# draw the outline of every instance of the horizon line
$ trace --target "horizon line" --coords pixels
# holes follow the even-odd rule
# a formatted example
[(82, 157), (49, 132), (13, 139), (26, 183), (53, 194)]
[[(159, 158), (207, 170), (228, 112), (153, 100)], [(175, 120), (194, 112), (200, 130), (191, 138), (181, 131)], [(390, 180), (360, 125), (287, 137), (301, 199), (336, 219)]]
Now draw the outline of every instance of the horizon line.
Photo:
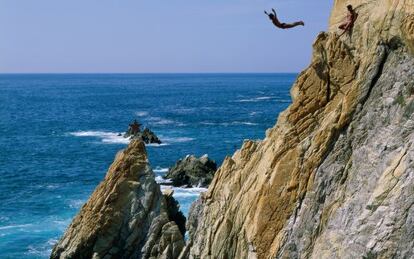
[(52, 74), (58, 75), (85, 74), (93, 74), (97, 75), (102, 74), (102, 75), (109, 74), (118, 74), (122, 75), (123, 74), (128, 75), (151, 74), (297, 74), (301, 72), (0, 72), (0, 75), (54, 75)]

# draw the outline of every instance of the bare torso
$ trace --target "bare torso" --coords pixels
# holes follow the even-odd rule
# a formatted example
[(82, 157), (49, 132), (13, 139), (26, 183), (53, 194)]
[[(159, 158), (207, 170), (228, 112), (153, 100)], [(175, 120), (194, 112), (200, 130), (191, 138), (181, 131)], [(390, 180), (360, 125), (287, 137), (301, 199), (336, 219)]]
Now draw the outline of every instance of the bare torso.
[(273, 24), (278, 27), (280, 28), (283, 27), (283, 23), (281, 23), (276, 17), (272, 19)]
[(348, 14), (347, 14), (345, 23), (350, 24), (348, 25), (353, 25), (355, 21), (357, 16), (356, 12), (352, 11), (353, 12), (348, 12)]

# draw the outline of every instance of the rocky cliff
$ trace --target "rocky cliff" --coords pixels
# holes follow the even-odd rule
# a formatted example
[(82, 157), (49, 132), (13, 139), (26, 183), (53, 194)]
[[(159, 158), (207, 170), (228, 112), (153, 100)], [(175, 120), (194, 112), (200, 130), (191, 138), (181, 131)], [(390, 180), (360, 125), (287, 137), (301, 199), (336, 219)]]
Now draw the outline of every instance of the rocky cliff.
[(51, 258), (177, 258), (185, 244), (182, 233), (185, 220), (176, 207), (177, 204), (169, 192), (164, 197), (155, 181), (153, 173), (148, 164), (144, 143), (134, 139), (126, 149), (118, 153), (105, 178), (99, 185), (68, 228), (64, 235), (52, 251)]
[[(314, 44), (313, 58), (309, 67), (299, 75), (291, 91), (293, 104), (279, 116), (277, 124), (266, 132), (266, 138), (261, 142), (248, 141), (231, 157), (227, 157), (215, 176), (208, 190), (193, 207), (188, 224), (190, 232), (187, 246), (180, 256), (184, 258), (414, 258), (414, 252), (414, 69), (414, 0), (335, 0), (328, 32), (319, 34)], [(339, 37), (338, 25), (346, 17), (346, 4), (352, 4), (359, 15), (352, 32)]]
[[(299, 75), (291, 91), (293, 101), (291, 106), (279, 116), (277, 124), (266, 132), (264, 141), (248, 141), (231, 157), (227, 157), (215, 175), (209, 188), (192, 207), (187, 226), (189, 237), (184, 248), (182, 220), (177, 210), (170, 194), (166, 197), (162, 195), (148, 165), (144, 144), (134, 140), (127, 149), (118, 154), (105, 179), (97, 188), (53, 250), (51, 258), (295, 258), (414, 258), (414, 13), (414, 0), (335, 0), (328, 32), (319, 34), (314, 44), (314, 52), (310, 66)], [(337, 28), (346, 15), (346, 4), (352, 4), (359, 15), (353, 31), (340, 37)]]

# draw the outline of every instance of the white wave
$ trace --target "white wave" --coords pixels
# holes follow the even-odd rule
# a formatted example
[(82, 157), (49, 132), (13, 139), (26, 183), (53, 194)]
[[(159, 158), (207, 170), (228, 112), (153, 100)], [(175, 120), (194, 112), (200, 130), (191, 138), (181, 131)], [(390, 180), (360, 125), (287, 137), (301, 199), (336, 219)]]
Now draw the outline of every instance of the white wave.
[(158, 166), (154, 169), (152, 170), (156, 173), (167, 173), (169, 169), (170, 168), (162, 168)]
[(110, 133), (101, 131), (80, 131), (76, 132), (72, 132), (68, 134), (79, 137), (100, 137), (105, 136), (112, 133)]
[(162, 183), (167, 184), (168, 184), (172, 182), (170, 179), (165, 179), (161, 176), (157, 176), (156, 178), (155, 176), (155, 179), (158, 184), (164, 184)]
[(195, 140), (194, 138), (188, 137), (166, 137), (160, 136), (160, 139), (165, 142), (168, 143), (176, 143), (189, 142)]
[(276, 99), (276, 97), (272, 96), (260, 96), (262, 97), (258, 97), (246, 99), (241, 99), (234, 101), (237, 102), (258, 102), (266, 100)]
[(63, 230), (69, 225), (72, 220), (72, 218), (69, 218), (65, 219), (56, 219), (52, 221), (55, 224), (60, 228), (64, 229)]
[(254, 112), (250, 112), (249, 115), (250, 116), (254, 116), (261, 113), (262, 112), (258, 112), (252, 111)]
[(156, 143), (149, 143), (151, 144), (146, 144), (147, 147), (159, 147), (168, 146), (171, 144), (165, 143), (158, 144)]
[(190, 114), (195, 112), (197, 110), (194, 108), (175, 108), (177, 109), (173, 109), (172, 111), (178, 114)]
[(149, 115), (149, 113), (145, 111), (139, 111), (135, 113), (136, 115), (136, 116), (140, 117), (144, 117)]
[(0, 216), (0, 223), (2, 221), (6, 221), (10, 220), (10, 218), (5, 216)]
[(251, 126), (258, 125), (257, 123), (249, 122), (242, 122), (237, 121), (230, 123), (233, 125), (247, 125)]
[(111, 137), (103, 138), (102, 141), (103, 143), (110, 144), (129, 144), (130, 140), (130, 139), (122, 137), (123, 136), (109, 136)]
[(60, 239), (52, 239), (54, 238), (50, 239), (47, 241), (48, 244), (52, 246), (56, 244), (59, 240)]
[(276, 97), (265, 96), (264, 97), (260, 97), (254, 98), (257, 100), (268, 100), (273, 99)]
[(197, 197), (203, 192), (205, 192), (209, 189), (205, 188), (198, 187), (190, 188), (185, 188), (179, 187), (165, 186), (161, 185), (161, 190), (163, 190), (172, 189), (174, 192), (173, 196), (176, 198), (196, 197)]
[(241, 125), (253, 126), (258, 125), (257, 123), (249, 122), (237, 121), (233, 121), (235, 122), (225, 122), (221, 123), (207, 122), (202, 122), (199, 124), (206, 125), (213, 125), (224, 126)]
[(0, 230), (4, 230), (18, 228), (25, 228), (33, 226), (33, 224), (20, 224), (16, 225), (12, 225), (4, 226), (0, 226)]
[(205, 125), (218, 125), (221, 123), (207, 122), (200, 122), (200, 124)]
[(103, 131), (80, 131), (76, 132), (72, 132), (68, 134), (78, 137), (93, 137), (100, 138), (102, 143), (109, 144), (127, 144), (131, 141), (127, 138), (124, 138), (123, 135), (124, 133), (107, 132)]
[[(100, 131), (79, 131), (77, 132), (73, 132), (69, 133), (70, 135), (78, 137), (92, 137), (99, 138), (103, 144), (129, 144), (130, 140), (130, 139), (122, 137), (124, 133), (120, 133)], [(179, 143), (193, 141), (194, 139), (195, 138), (183, 137), (169, 137), (159, 136), (161, 140), (164, 143), (158, 144), (156, 143), (146, 144), (147, 147), (161, 147), (170, 145), (174, 143)]]
[(31, 245), (30, 244), (27, 248), (27, 254), (38, 257), (49, 257), (52, 251), (52, 247), (60, 240), (56, 239), (52, 238), (53, 239), (50, 239), (46, 242), (41, 244)]
[(168, 119), (160, 117), (150, 117), (146, 119), (149, 123), (149, 124), (161, 126), (168, 125), (185, 126), (185, 124), (181, 122)]
[(152, 122), (152, 124), (160, 125), (175, 124), (176, 122), (172, 120), (163, 118), (161, 117), (150, 117), (146, 119), (151, 122)]
[(33, 187), (44, 189), (46, 188), (47, 189), (56, 189), (60, 187), (60, 185), (56, 184), (38, 184)]
[(69, 207), (72, 208), (79, 209), (85, 202), (85, 200), (81, 200), (77, 199), (78, 200), (71, 200), (67, 203), (69, 203)]
[(167, 119), (161, 119), (159, 120), (154, 122), (153, 124), (158, 125), (164, 125), (175, 124), (175, 121)]

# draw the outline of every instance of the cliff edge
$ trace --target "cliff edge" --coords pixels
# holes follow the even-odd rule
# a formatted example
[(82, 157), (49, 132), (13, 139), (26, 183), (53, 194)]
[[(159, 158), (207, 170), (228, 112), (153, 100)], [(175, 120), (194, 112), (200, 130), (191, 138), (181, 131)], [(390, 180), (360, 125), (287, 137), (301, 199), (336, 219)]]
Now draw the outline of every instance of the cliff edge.
[[(299, 75), (291, 91), (293, 104), (279, 116), (277, 124), (267, 131), (265, 140), (258, 142), (248, 141), (231, 157), (227, 157), (216, 174), (208, 190), (193, 207), (189, 220), (189, 241), (181, 256), (188, 258), (414, 258), (414, 115), (414, 0), (335, 0), (328, 32), (319, 34), (313, 46), (314, 50), (311, 65)], [(359, 15), (352, 32), (339, 37), (338, 25), (345, 17), (347, 4), (352, 4)]]

